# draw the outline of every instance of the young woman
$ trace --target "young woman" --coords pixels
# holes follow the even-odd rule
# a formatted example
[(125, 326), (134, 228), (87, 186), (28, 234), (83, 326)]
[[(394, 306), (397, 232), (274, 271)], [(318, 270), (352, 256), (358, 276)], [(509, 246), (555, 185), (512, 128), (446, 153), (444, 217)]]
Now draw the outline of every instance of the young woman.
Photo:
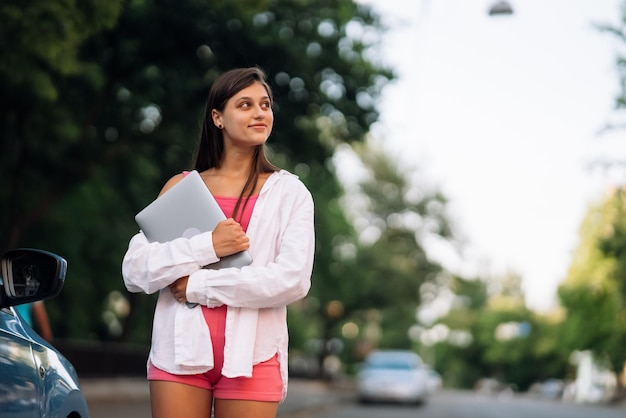
[[(209, 418), (213, 408), (215, 418), (275, 418), (279, 403), (286, 396), (288, 339), (285, 306), (304, 297), (310, 288), (314, 249), (313, 201), (310, 192), (296, 176), (271, 164), (265, 155), (265, 144), (273, 128), (272, 94), (262, 71), (256, 67), (227, 71), (215, 81), (209, 93), (194, 167), (199, 173), (227, 216), (213, 231), (164, 243), (149, 242), (141, 231), (132, 238), (121, 265), (126, 288), (131, 292), (160, 293), (154, 315), (152, 344), (147, 366), (153, 418)], [(248, 250), (253, 260), (252, 265), (241, 268), (205, 269), (201, 268), (242, 250)], [(186, 172), (170, 178), (160, 193), (165, 192), (183, 178)], [(193, 309), (186, 302), (200, 304)]]

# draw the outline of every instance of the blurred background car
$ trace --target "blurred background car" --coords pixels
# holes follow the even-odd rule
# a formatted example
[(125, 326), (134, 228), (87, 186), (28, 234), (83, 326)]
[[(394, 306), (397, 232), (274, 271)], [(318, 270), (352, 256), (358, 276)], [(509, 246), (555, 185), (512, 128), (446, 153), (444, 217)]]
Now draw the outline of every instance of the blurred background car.
[(377, 350), (369, 354), (357, 375), (357, 398), (361, 403), (374, 402), (395, 402), (419, 404), (426, 402), (429, 395), (429, 374), (420, 356), (411, 350)]
[(542, 382), (537, 382), (532, 385), (531, 386), (528, 391), (530, 395), (546, 399), (550, 399), (559, 400), (563, 398), (565, 387), (565, 382), (560, 379), (552, 378), (546, 380)]
[(437, 392), (443, 385), (442, 377), (438, 372), (430, 367), (431, 366), (426, 365), (425, 368), (427, 372), (428, 376), (428, 390), (430, 394)]
[(510, 384), (502, 382), (494, 378), (489, 377), (479, 379), (474, 385), (474, 392), (481, 395), (485, 395), (503, 397), (510, 397), (514, 395), (517, 390), (516, 384)]
[(34, 417), (66, 418), (89, 418), (88, 408), (80, 387), (76, 371), (69, 361), (32, 329), (13, 307), (22, 304), (35, 302), (55, 296), (60, 292), (64, 282), (67, 266), (66, 260), (56, 255), (42, 250), (26, 249), (19, 249), (6, 252), (0, 262), (0, 418)]

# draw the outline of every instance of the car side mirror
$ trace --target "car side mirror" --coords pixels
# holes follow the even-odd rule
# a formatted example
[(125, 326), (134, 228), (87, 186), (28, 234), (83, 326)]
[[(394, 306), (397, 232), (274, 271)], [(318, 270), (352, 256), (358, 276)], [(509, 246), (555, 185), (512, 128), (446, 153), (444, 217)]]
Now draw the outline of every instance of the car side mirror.
[(5, 253), (0, 261), (0, 274), (3, 290), (0, 295), (0, 308), (28, 303), (50, 298), (58, 295), (63, 286), (67, 269), (67, 264), (66, 260), (55, 254), (46, 251), (35, 249), (15, 249)]

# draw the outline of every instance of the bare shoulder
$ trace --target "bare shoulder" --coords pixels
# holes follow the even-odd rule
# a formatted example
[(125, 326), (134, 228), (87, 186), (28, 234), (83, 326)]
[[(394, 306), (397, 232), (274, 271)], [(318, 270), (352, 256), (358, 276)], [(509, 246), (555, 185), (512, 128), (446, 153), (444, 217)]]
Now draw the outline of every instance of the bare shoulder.
[(168, 180), (163, 187), (159, 194), (159, 196), (166, 192), (168, 190), (184, 178), (184, 177), (183, 173), (179, 173)]

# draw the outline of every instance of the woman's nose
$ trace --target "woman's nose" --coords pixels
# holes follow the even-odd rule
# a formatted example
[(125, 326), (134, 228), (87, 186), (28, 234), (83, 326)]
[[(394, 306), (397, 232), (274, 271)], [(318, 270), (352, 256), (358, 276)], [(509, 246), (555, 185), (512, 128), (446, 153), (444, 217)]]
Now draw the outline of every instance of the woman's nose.
[(255, 108), (254, 117), (257, 118), (264, 118), (265, 116), (265, 109), (260, 105), (256, 105)]

